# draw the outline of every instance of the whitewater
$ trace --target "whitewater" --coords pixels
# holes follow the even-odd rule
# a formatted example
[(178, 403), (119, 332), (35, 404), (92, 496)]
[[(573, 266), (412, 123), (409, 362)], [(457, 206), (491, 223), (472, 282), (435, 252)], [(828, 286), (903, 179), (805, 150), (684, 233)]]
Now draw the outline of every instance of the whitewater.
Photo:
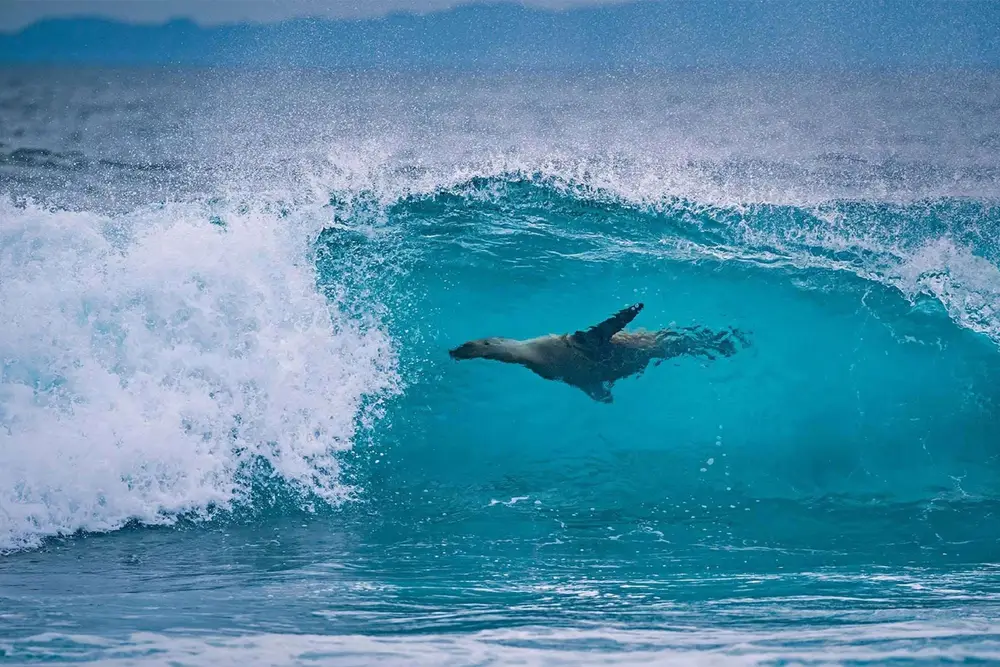
[[(376, 654), (386, 664), (818, 664), (1000, 660), (1000, 391), (1000, 79), (993, 73), (830, 73), (384, 74), (183, 70), (9, 68), (0, 79), (0, 662), (359, 664)], [(584, 329), (636, 301), (646, 304), (636, 326), (738, 327), (754, 344), (726, 359), (676, 358), (616, 385), (614, 404), (598, 404), (577, 390), (502, 364), (451, 361), (447, 349), (483, 336), (529, 337)]]

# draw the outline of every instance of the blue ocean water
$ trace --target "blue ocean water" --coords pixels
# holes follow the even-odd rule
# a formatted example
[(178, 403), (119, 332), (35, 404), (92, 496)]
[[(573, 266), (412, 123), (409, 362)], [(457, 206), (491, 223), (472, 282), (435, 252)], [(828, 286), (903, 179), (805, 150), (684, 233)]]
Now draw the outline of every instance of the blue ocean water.
[[(1000, 659), (1000, 399), (995, 380), (1000, 372), (1000, 162), (1000, 79), (990, 73), (894, 74), (678, 73), (476, 76), (23, 68), (4, 71), (0, 96), (0, 661), (205, 664), (834, 664), (990, 662)], [(636, 327), (737, 326), (753, 343), (729, 359), (676, 358), (615, 385), (613, 404), (597, 403), (578, 390), (499, 363), (450, 360), (446, 350), (470, 338), (574, 332), (641, 300)]]

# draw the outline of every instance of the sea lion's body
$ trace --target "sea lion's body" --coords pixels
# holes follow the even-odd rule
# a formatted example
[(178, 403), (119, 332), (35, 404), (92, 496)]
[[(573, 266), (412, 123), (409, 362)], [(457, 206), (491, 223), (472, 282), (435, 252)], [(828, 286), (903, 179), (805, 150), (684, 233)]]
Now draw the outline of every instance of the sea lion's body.
[(672, 330), (626, 332), (622, 329), (637, 316), (644, 304), (635, 304), (593, 327), (572, 334), (548, 335), (526, 340), (491, 338), (471, 341), (451, 351), (451, 357), (458, 359), (484, 358), (523, 365), (545, 379), (561, 381), (581, 389), (595, 400), (607, 403), (612, 402), (611, 387), (618, 380), (642, 373), (650, 363), (686, 354), (713, 357), (717, 355), (729, 356), (736, 352), (735, 339), (745, 344), (745, 340), (738, 332), (731, 330), (716, 333), (700, 327)]

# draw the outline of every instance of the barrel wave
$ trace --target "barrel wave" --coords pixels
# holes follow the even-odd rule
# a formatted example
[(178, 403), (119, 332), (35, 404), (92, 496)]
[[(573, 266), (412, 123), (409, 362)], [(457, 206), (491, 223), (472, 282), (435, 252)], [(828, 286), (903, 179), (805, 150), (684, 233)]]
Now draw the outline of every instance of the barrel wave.
[[(538, 175), (483, 178), (394, 203), (386, 209), (384, 233), (402, 235), (396, 250), (407, 261), (407, 290), (389, 293), (393, 338), (409, 340), (400, 357), (416, 379), (390, 411), (391, 443), (401, 473), (387, 487), (410, 488), (415, 500), (429, 480), (412, 474), (437, 458), (431, 480), (470, 489), (451, 501), (469, 510), (499, 498), (544, 498), (565, 513), (608, 511), (637, 527), (687, 503), (723, 542), (757, 539), (744, 512), (790, 513), (786, 528), (772, 527), (779, 542), (805, 546), (796, 512), (810, 513), (832, 540), (851, 539), (834, 517), (868, 507), (862, 532), (892, 529), (918, 549), (934, 511), (992, 513), (997, 482), (995, 373), (997, 321), (991, 309), (1000, 274), (975, 241), (1000, 222), (997, 208), (974, 202), (942, 200), (901, 205), (867, 202), (836, 202), (808, 208), (767, 205), (723, 207), (675, 199), (641, 204)], [(489, 364), (454, 364), (444, 354), (449, 344), (492, 334), (520, 338), (581, 329), (638, 300), (647, 306), (633, 325), (654, 329), (673, 325), (736, 326), (752, 338), (752, 347), (724, 360), (676, 359), (616, 385), (614, 406), (593, 406), (583, 394), (518, 369)], [(319, 242), (334, 257), (352, 241), (361, 252), (381, 253), (378, 241), (352, 239), (349, 232), (330, 229)], [(976, 536), (965, 520), (954, 527), (965, 540)], [(321, 271), (334, 272), (336, 261), (320, 261)], [(704, 539), (700, 525), (687, 539)]]
[[(167, 71), (156, 75), (89, 72), (39, 85), (9, 74), (8, 127), (0, 152), (0, 582), (0, 660), (212, 660), (219, 650), (274, 663), (325, 656), (335, 663), (377, 653), (398, 664), (584, 663), (597, 658), (773, 662), (997, 659), (1000, 396), (1000, 190), (995, 161), (997, 81), (988, 75), (906, 81), (671, 78), (551, 80), (545, 101), (528, 103), (524, 81), (432, 78), (406, 82), (317, 73), (272, 81)], [(646, 306), (628, 328), (739, 330), (749, 343), (728, 357), (673, 357), (615, 385), (613, 404), (508, 364), (452, 359), (447, 352), (469, 339), (573, 333), (640, 301)]]
[[(206, 204), (166, 207), (111, 218), (6, 205), (4, 287), (5, 324), (4, 411), (7, 488), (5, 548), (49, 534), (116, 528), (133, 519), (154, 523), (246, 505), (255, 475), (276, 476), (306, 505), (343, 500), (336, 452), (349, 450), (358, 429), (397, 459), (403, 479), (364, 485), (376, 501), (385, 488), (419, 495), (428, 458), (456, 457), (434, 468), (434, 483), (475, 482), (441, 500), (472, 509), (498, 495), (551, 496), (568, 505), (604, 505), (635, 521), (680, 499), (710, 498), (720, 520), (759, 502), (872, 504), (883, 509), (993, 500), (998, 475), (995, 377), (1000, 321), (992, 308), (1000, 277), (987, 243), (1000, 222), (997, 208), (960, 199), (910, 203), (834, 202), (807, 208), (775, 205), (717, 206), (673, 198), (639, 204), (607, 191), (536, 173), (481, 177), (372, 207), (370, 194), (334, 193), (301, 219), (275, 205), (208, 216)], [(577, 331), (638, 300), (648, 305), (635, 325), (738, 327), (751, 335), (753, 346), (728, 360), (677, 359), (619, 384), (614, 406), (591, 406), (583, 396), (513, 368), (453, 364), (445, 352), (458, 341), (492, 335), (519, 337)], [(586, 493), (572, 482), (577, 475), (593, 475)]]

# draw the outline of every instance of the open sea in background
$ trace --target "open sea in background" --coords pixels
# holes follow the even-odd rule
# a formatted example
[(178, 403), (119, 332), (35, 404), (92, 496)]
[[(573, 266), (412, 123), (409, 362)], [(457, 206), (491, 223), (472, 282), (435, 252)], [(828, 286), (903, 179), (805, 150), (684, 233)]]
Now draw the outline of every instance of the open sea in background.
[[(989, 663), (1000, 660), (1000, 76), (982, 71), (834, 73), (711, 71), (495, 74), (23, 67), (0, 73), (0, 663), (457, 665)], [(749, 333), (753, 346), (725, 360), (675, 359), (616, 385), (613, 405), (596, 403), (578, 390), (499, 363), (451, 361), (446, 350), (470, 338), (572, 332), (639, 300), (647, 305), (633, 326), (733, 326)]]

